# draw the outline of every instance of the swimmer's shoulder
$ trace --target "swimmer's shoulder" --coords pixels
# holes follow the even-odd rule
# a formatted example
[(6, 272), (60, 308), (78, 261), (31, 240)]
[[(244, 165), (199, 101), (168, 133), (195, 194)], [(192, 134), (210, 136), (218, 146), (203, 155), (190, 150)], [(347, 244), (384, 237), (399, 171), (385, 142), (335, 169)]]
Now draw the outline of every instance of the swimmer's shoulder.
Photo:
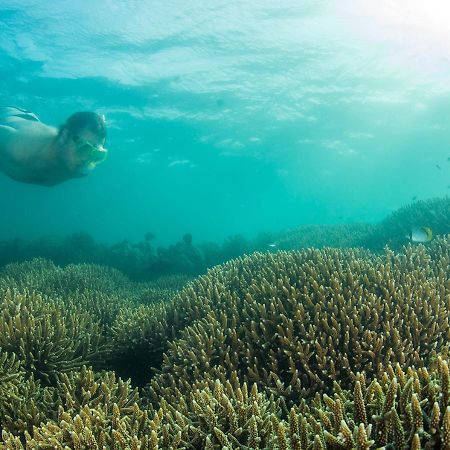
[(18, 161), (26, 161), (33, 158), (41, 152), (57, 134), (57, 130), (55, 128), (42, 123), (36, 115), (30, 111), (15, 107), (0, 107), (0, 155)]

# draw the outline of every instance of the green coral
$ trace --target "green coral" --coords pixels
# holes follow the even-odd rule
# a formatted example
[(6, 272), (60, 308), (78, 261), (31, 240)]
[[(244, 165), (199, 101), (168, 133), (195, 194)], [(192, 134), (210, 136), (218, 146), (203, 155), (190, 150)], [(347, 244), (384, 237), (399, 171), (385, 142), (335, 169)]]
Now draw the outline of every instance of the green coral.
[(353, 224), (315, 225), (304, 225), (282, 232), (275, 236), (272, 241), (276, 244), (276, 249), (288, 250), (308, 248), (315, 247), (313, 248), (333, 247), (340, 248), (357, 247), (362, 245), (368, 234), (372, 232), (373, 226), (369, 224), (361, 223)]
[[(86, 368), (84, 375), (66, 382), (66, 388), (78, 385), (84, 399), (75, 405), (60, 406), (57, 417), (24, 433), (24, 443), (11, 432), (3, 431), (0, 448), (7, 450), (52, 448), (59, 449), (112, 448), (121, 449), (220, 449), (226, 448), (305, 450), (320, 448), (350, 450), (354, 449), (399, 448), (447, 448), (450, 434), (450, 406), (439, 402), (448, 382), (448, 360), (439, 357), (429, 370), (388, 366), (380, 377), (368, 381), (361, 373), (351, 390), (345, 390), (336, 383), (330, 395), (318, 394), (308, 401), (299, 400), (287, 411), (281, 399), (258, 390), (257, 386), (239, 382), (235, 376), (224, 382), (208, 379), (195, 384), (189, 393), (177, 392), (178, 400), (175, 405), (162, 399), (158, 410), (149, 410), (135, 401), (135, 393), (119, 389), (115, 395), (106, 395), (100, 379), (96, 385), (91, 374)], [(366, 422), (361, 421), (361, 407), (367, 412)], [(87, 393), (104, 391), (90, 400)], [(108, 385), (114, 389), (115, 384), (109, 381)]]
[[(398, 254), (388, 248), (376, 254), (360, 249), (307, 249), (295, 252), (255, 253), (214, 268), (205, 275), (185, 284), (177, 292), (177, 280), (161, 280), (157, 283), (134, 283), (107, 268), (84, 265), (60, 268), (42, 260), (8, 266), (0, 275), (1, 310), (0, 333), (0, 424), (2, 431), (1, 449), (152, 449), (157, 448), (200, 449), (246, 448), (280, 450), (407, 448), (446, 448), (450, 446), (450, 392), (448, 307), (450, 295), (450, 237), (440, 237), (425, 245), (407, 245)], [(118, 375), (133, 379), (124, 382)]]
[(209, 271), (207, 275), (196, 280), (174, 298), (172, 306), (181, 314), (190, 316), (190, 324), (178, 332), (180, 336), (169, 343), (160, 374), (152, 380), (156, 391), (177, 382), (182, 390), (204, 375), (237, 372), (240, 379), (256, 384), (291, 401), (300, 396), (312, 396), (316, 391), (328, 391), (335, 380), (347, 387), (355, 380), (356, 374), (364, 368), (368, 376), (378, 376), (387, 364), (392, 363), (421, 366), (426, 363), (435, 350), (444, 350), (448, 341), (448, 312), (447, 305), (450, 285), (442, 283), (442, 273), (448, 270), (448, 266), (440, 266), (447, 258), (438, 248), (448, 248), (448, 239), (435, 241), (429, 250), (422, 246), (406, 248), (402, 255), (387, 251), (380, 257), (364, 251), (331, 249), (271, 254), (255, 254), (238, 259)]
[(107, 343), (102, 335), (99, 323), (86, 313), (66, 311), (61, 301), (47, 301), (40, 295), (27, 292), (21, 294), (17, 292), (7, 291), (1, 299), (0, 324), (0, 348), (17, 356), (26, 371), (49, 385), (53, 384), (57, 378), (59, 373), (69, 371), (88, 363), (94, 363), (101, 364), (106, 355)]

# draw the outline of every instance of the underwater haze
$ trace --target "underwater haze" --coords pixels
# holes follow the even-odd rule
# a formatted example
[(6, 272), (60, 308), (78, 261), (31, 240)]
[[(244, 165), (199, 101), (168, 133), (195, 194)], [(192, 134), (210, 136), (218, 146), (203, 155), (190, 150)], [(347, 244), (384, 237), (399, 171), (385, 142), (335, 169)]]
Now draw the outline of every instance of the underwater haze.
[(161, 245), (175, 241), (188, 231), (197, 240), (219, 240), (236, 232), (248, 235), (306, 224), (327, 224), (378, 221), (411, 200), (445, 196), (450, 192), (450, 7), (446, 1), (398, 1), (220, 0), (81, 1), (3, 0), (0, 5), (0, 104), (25, 108), (34, 112), (44, 123), (59, 126), (75, 111), (92, 110), (107, 116), (109, 158), (87, 177), (50, 187), (22, 184), (0, 174), (2, 216), (0, 238), (64, 235), (84, 230), (100, 241), (138, 240), (151, 231)]

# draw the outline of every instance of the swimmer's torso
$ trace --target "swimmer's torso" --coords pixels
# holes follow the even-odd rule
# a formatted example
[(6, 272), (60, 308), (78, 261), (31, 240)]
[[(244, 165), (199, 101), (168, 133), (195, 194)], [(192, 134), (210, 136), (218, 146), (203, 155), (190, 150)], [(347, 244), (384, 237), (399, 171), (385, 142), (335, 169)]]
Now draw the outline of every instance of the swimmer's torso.
[(66, 173), (62, 172), (57, 160), (52, 159), (51, 145), (57, 134), (57, 130), (40, 122), (34, 121), (24, 120), (18, 117), (9, 117), (0, 127), (0, 170), (13, 179), (27, 183), (34, 183), (48, 185), (52, 185), (60, 182), (67, 178)]

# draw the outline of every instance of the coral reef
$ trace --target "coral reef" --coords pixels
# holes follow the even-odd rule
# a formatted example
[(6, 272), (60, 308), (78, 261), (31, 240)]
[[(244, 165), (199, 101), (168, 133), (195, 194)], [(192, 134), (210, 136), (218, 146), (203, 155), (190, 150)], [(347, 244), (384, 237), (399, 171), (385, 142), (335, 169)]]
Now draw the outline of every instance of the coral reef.
[(2, 429), (7, 431), (12, 435), (22, 438), (30, 433), (43, 423), (56, 423), (61, 417), (62, 412), (75, 416), (82, 410), (87, 408), (92, 410), (100, 406), (105, 417), (112, 419), (112, 404), (117, 405), (124, 412), (129, 413), (140, 400), (137, 390), (132, 388), (129, 383), (116, 378), (114, 372), (105, 372), (97, 375), (90, 369), (83, 366), (79, 371), (60, 374), (54, 387), (43, 388), (31, 379), (21, 383), (12, 401), (0, 403), (0, 414)]
[(450, 336), (447, 307), (450, 285), (442, 282), (448, 274), (448, 256), (449, 240), (437, 240), (427, 249), (422, 246), (405, 248), (405, 253), (397, 255), (388, 250), (380, 257), (361, 250), (331, 249), (269, 254), (256, 253), (210, 270), (207, 275), (199, 278), (177, 294), (173, 301), (179, 314), (191, 316), (187, 326), (175, 335), (166, 352), (160, 374), (152, 380), (154, 391), (164, 392), (165, 387), (176, 384), (183, 391), (205, 374), (218, 377), (217, 369), (225, 373), (225, 378), (235, 371), (241, 379), (282, 396), (289, 402), (299, 396), (308, 397), (319, 391), (328, 391), (336, 380), (346, 387), (355, 380), (356, 374), (363, 367), (368, 376), (378, 376), (388, 363), (423, 366), (436, 349), (443, 350)]
[[(175, 407), (163, 399), (157, 410), (150, 410), (136, 402), (136, 394), (123, 389), (112, 395), (107, 387), (103, 387), (99, 396), (95, 396), (99, 383), (94, 382), (90, 371), (85, 369), (82, 376), (66, 381), (66, 388), (78, 385), (84, 398), (76, 404), (72, 400), (68, 406), (59, 405), (56, 418), (34, 427), (32, 432), (24, 431), (24, 441), (9, 431), (3, 430), (0, 448), (5, 450), (50, 448), (57, 449), (90, 449), (94, 448), (137, 449), (221, 449), (225, 448), (305, 450), (317, 449), (424, 448), (448, 449), (450, 445), (449, 367), (448, 360), (438, 357), (429, 368), (414, 369), (388, 365), (380, 377), (369, 381), (361, 372), (354, 382), (351, 389), (345, 390), (335, 383), (332, 395), (318, 394), (309, 401), (300, 399), (288, 410), (282, 400), (258, 391), (256, 384), (238, 383), (236, 376), (225, 382), (210, 379), (195, 384), (189, 394), (177, 392), (178, 401)], [(93, 390), (95, 399), (91, 400), (88, 394)]]
[(190, 281), (193, 279), (191, 276), (184, 274), (177, 274), (175, 275), (169, 275), (163, 276), (151, 281), (148, 285), (154, 289), (169, 290), (173, 292), (180, 290)]
[(171, 304), (158, 303), (150, 305), (143, 305), (136, 308), (131, 307), (123, 308), (111, 328), (111, 341), (113, 345), (114, 351), (111, 355), (110, 365), (123, 377), (132, 377), (135, 384), (142, 386), (148, 382), (154, 369), (161, 366), (163, 355), (173, 335), (173, 328), (178, 327), (175, 319), (170, 317), (167, 311)]
[(304, 225), (280, 233), (274, 237), (273, 241), (276, 245), (276, 249), (289, 250), (300, 249), (314, 247), (314, 248), (333, 247), (339, 248), (358, 247), (362, 245), (368, 234), (372, 232), (373, 226), (368, 224), (361, 223), (357, 224), (315, 225)]
[(408, 242), (407, 237), (413, 227), (430, 226), (435, 236), (443, 235), (450, 232), (450, 197), (419, 201), (399, 208), (378, 224), (355, 223), (322, 225), (304, 225), (284, 231), (259, 234), (251, 239), (238, 234), (225, 238), (222, 243), (208, 242), (197, 242), (190, 233), (185, 233), (178, 242), (172, 245), (156, 247), (154, 243), (155, 236), (150, 232), (145, 233), (144, 239), (138, 242), (122, 241), (112, 245), (98, 243), (86, 233), (75, 233), (62, 239), (42, 239), (31, 241), (16, 239), (8, 241), (0, 241), (0, 268), (11, 262), (27, 261), (39, 257), (50, 260), (55, 264), (62, 266), (73, 264), (93, 264), (114, 267), (135, 281), (153, 281), (158, 278), (174, 275), (181, 275), (193, 277), (205, 273), (206, 269), (238, 257), (255, 252), (331, 247), (344, 248), (362, 246), (380, 252), (386, 244), (395, 250), (400, 250), (401, 246)]
[(164, 276), (150, 282), (146, 283), (146, 288), (139, 297), (139, 303), (150, 304), (160, 302), (167, 302), (174, 297), (177, 291), (182, 289), (193, 278), (188, 275), (177, 274), (179, 275), (172, 275)]
[(34, 293), (20, 293), (8, 291), (1, 300), (0, 325), (0, 348), (6, 352), (13, 353), (18, 357), (26, 371), (50, 386), (57, 378), (59, 373), (69, 371), (88, 363), (101, 365), (107, 350), (107, 343), (103, 338), (99, 324), (88, 314), (79, 311), (75, 312), (66, 310), (63, 303), (59, 301), (47, 301), (39, 295)]
[[(9, 264), (0, 271), (0, 288), (23, 290), (34, 290), (51, 297), (65, 295), (96, 291), (106, 294), (121, 294), (135, 292), (140, 285), (135, 283), (131, 285), (129, 279), (119, 271), (110, 267), (86, 264), (69, 265), (62, 268), (47, 260), (36, 258), (26, 262)], [(132, 286), (132, 290), (128, 288)]]
[(444, 235), (450, 233), (450, 197), (446, 197), (417, 201), (395, 210), (380, 223), (373, 227), (373, 228), (361, 242), (361, 244), (374, 250), (382, 249), (386, 245), (394, 249), (399, 249), (408, 241), (408, 237), (411, 231), (415, 227), (430, 227), (435, 236)]
[[(406, 245), (398, 254), (388, 248), (376, 253), (361, 249), (315, 249), (254, 253), (215, 267), (199, 278), (171, 277), (144, 283), (132, 282), (115, 269), (84, 264), (59, 267), (43, 259), (7, 266), (0, 272), (0, 328), (0, 450), (33, 449), (255, 449), (282, 450), (407, 448), (450, 449), (450, 378), (449, 367), (450, 237), (440, 237), (425, 245)], [(182, 246), (193, 246), (191, 235), (184, 236)]]
[[(355, 247), (362, 247), (377, 251), (381, 251), (387, 244), (391, 249), (398, 250), (409, 241), (409, 234), (414, 227), (430, 227), (435, 237), (450, 233), (450, 197), (445, 197), (417, 201), (399, 208), (375, 225), (362, 223), (325, 225), (303, 225), (293, 229), (278, 233), (272, 237), (277, 249), (291, 250), (311, 247), (320, 248), (332, 246), (340, 248)], [(257, 250), (263, 250), (260, 246)]]

